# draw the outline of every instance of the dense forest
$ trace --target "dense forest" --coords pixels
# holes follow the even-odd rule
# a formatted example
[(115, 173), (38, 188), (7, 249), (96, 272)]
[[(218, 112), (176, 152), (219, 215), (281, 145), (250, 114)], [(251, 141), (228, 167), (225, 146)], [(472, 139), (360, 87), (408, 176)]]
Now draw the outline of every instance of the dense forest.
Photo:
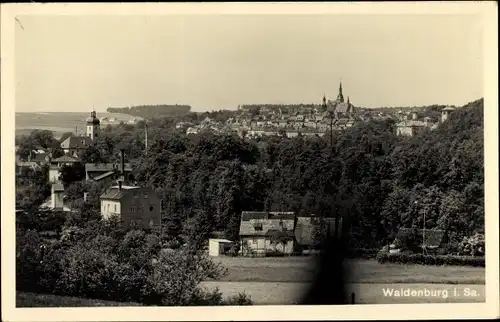
[(192, 107), (188, 105), (175, 105), (146, 105), (126, 107), (111, 107), (107, 108), (107, 113), (118, 113), (141, 117), (149, 119), (155, 117), (176, 116), (180, 116), (189, 113)]
[[(266, 137), (254, 140), (242, 139), (236, 136), (216, 136), (208, 134), (189, 137), (175, 130), (176, 118), (154, 119), (149, 125), (149, 148), (146, 156), (144, 152), (144, 122), (135, 125), (123, 125), (106, 129), (97, 141), (95, 148), (88, 149), (81, 157), (86, 162), (105, 162), (117, 160), (120, 149), (125, 149), (126, 158), (136, 166), (133, 176), (139, 185), (150, 185), (156, 189), (163, 201), (163, 214), (168, 233), (167, 238), (176, 240), (192, 232), (194, 226), (206, 229), (204, 235), (196, 231), (196, 236), (205, 236), (214, 230), (223, 231), (228, 239), (237, 239), (241, 211), (253, 210), (292, 211), (302, 215), (313, 214), (326, 217), (342, 216), (354, 248), (378, 248), (402, 227), (422, 227), (424, 215), (426, 228), (447, 229), (454, 244), (484, 227), (483, 168), (483, 100), (478, 100), (456, 110), (448, 120), (433, 131), (428, 130), (413, 137), (399, 137), (394, 134), (394, 124), (392, 120), (363, 122), (343, 132), (334, 133), (332, 146), (329, 141), (330, 136), (307, 138)], [(72, 182), (79, 176), (67, 180), (69, 191), (79, 191), (71, 199), (83, 198), (81, 192), (91, 188), (89, 183)], [(99, 191), (94, 192), (97, 210)]]

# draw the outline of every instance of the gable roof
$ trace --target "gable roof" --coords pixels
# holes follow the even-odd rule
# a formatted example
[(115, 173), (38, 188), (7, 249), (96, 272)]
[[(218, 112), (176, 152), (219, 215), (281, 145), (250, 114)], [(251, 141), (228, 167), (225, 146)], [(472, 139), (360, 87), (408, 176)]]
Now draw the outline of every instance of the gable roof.
[(64, 155), (60, 157), (52, 160), (52, 163), (68, 163), (73, 162), (73, 163), (77, 162), (81, 162), (79, 160), (73, 157), (66, 155)]
[(32, 159), (33, 161), (38, 162), (42, 162), (48, 160), (48, 159), (50, 156), (50, 154), (48, 153), (42, 152), (44, 153), (39, 153), (35, 154), (35, 155)]
[(147, 187), (129, 186), (123, 185), (121, 189), (120, 190), (118, 186), (113, 186), (109, 188), (102, 194), (101, 193), (100, 199), (117, 200), (121, 200), (124, 198), (130, 198), (133, 191), (137, 191), (140, 193), (154, 194), (153, 190)]
[(126, 194), (126, 191), (128, 190), (116, 188), (108, 188), (100, 197), (100, 199), (104, 199), (119, 200), (123, 198)]
[[(286, 231), (290, 231), (292, 235), (295, 227), (295, 216), (293, 212), (250, 212), (246, 211), (242, 212), (239, 236), (266, 236), (270, 230), (273, 235), (272, 231), (276, 230), (281, 232)], [(261, 229), (257, 230), (254, 228), (258, 225)]]
[(109, 171), (105, 173), (104, 173), (93, 178), (92, 178), (94, 181), (98, 181), (108, 177), (114, 174), (116, 172), (114, 171)]
[[(439, 247), (441, 244), (444, 238), (446, 232), (445, 230), (429, 229), (425, 229), (425, 245), (431, 247)], [(409, 235), (414, 229), (410, 228), (401, 228), (398, 232), (396, 239)], [(416, 229), (415, 232), (419, 237), (423, 238), (423, 229)]]
[(92, 144), (93, 142), (91, 138), (90, 137), (82, 136), (71, 136), (62, 141), (61, 144), (61, 148), (66, 149), (82, 149), (86, 148)]
[[(90, 172), (107, 172), (115, 170), (121, 170), (121, 164), (119, 163), (88, 163), (86, 164), (85, 165), (85, 171)], [(124, 170), (129, 172), (132, 171), (132, 167), (130, 163), (125, 163), (124, 166)]]

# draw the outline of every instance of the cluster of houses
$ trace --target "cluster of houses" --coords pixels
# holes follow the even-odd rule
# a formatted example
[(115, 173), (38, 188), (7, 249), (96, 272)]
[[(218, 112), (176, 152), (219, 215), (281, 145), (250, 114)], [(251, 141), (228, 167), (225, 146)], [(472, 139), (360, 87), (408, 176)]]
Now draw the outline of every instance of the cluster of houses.
[[(139, 221), (150, 227), (159, 226), (161, 222), (161, 201), (152, 189), (145, 187), (140, 187), (133, 184), (132, 167), (131, 163), (125, 163), (123, 150), (120, 163), (84, 163), (86, 181), (100, 182), (109, 188), (100, 196), (101, 214), (105, 219), (117, 215), (123, 222)], [(37, 146), (32, 154), (34, 158), (29, 157), (28, 161), (15, 160), (18, 173), (24, 166), (35, 170), (45, 164), (49, 164), (49, 171), (48, 180), (51, 185), (51, 197), (40, 208), (69, 212), (73, 211), (71, 204), (66, 201), (65, 188), (60, 177), (63, 166), (73, 166), (78, 163), (82, 163), (78, 156), (79, 152), (93, 145), (100, 132), (100, 121), (97, 117), (94, 110), (86, 121), (86, 136), (72, 135), (61, 142), (60, 146), (64, 153), (62, 157), (52, 158), (52, 154), (47, 150)], [(87, 199), (87, 192), (82, 198)]]
[[(433, 130), (438, 127), (439, 123), (429, 117), (424, 117), (423, 119), (419, 119), (418, 112), (412, 111), (409, 118), (403, 117), (396, 125), (396, 134), (402, 136), (413, 136), (421, 132), (426, 129)], [(449, 116), (455, 109), (455, 108), (449, 106), (441, 109), (441, 117), (440, 121), (441, 123), (447, 120)]]
[(194, 134), (203, 133), (201, 132), (209, 131), (215, 134), (226, 134), (236, 132), (227, 124), (222, 123), (214, 120), (207, 116), (206, 118), (197, 125), (195, 125), (189, 122), (179, 122), (176, 126), (177, 129), (182, 128), (186, 129), (186, 135)]
[[(282, 136), (292, 137), (299, 136), (323, 136), (328, 130), (337, 131), (346, 129), (353, 126), (357, 122), (365, 122), (373, 119), (378, 120), (392, 119), (398, 122), (395, 130), (397, 135), (412, 136), (427, 128), (431, 130), (437, 128), (439, 121), (428, 117), (419, 120), (418, 112), (400, 110), (392, 112), (371, 111), (354, 107), (349, 98), (344, 100), (342, 85), (340, 82), (337, 98), (329, 101), (324, 95), (322, 104), (275, 105), (271, 104), (257, 105), (246, 105), (238, 106), (235, 116), (230, 118), (224, 123), (213, 120), (208, 117), (203, 120), (200, 124), (196, 125), (189, 122), (179, 122), (175, 127), (186, 130), (186, 134), (195, 134), (205, 131), (209, 131), (215, 134), (227, 134), (232, 133), (237, 134), (241, 137)], [(447, 107), (442, 110), (441, 122), (445, 121), (454, 109), (453, 107)]]
[(322, 136), (329, 130), (341, 130), (353, 126), (355, 122), (363, 120), (355, 107), (351, 103), (349, 97), (345, 102), (342, 90), (342, 85), (340, 83), (338, 97), (334, 100), (327, 100), (324, 95), (322, 104), (276, 105), (247, 105), (239, 106), (235, 116), (230, 118), (224, 123), (215, 121), (207, 117), (199, 125), (195, 125), (184, 122), (179, 122), (176, 128), (185, 128), (187, 134), (195, 134), (207, 130), (217, 134), (235, 133), (243, 137), (250, 137), (284, 135), (291, 137), (300, 135), (311, 136)]

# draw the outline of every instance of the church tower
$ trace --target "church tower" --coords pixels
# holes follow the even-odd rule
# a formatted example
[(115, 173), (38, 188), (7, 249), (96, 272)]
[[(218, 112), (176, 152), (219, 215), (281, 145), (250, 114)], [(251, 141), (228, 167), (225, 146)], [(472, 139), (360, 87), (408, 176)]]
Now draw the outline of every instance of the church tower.
[(87, 136), (94, 140), (99, 136), (100, 130), (100, 121), (96, 116), (96, 112), (92, 110), (90, 117), (86, 119)]
[(337, 97), (337, 102), (342, 103), (344, 102), (344, 98), (342, 92), (342, 84), (340, 81), (339, 92), (339, 93)]

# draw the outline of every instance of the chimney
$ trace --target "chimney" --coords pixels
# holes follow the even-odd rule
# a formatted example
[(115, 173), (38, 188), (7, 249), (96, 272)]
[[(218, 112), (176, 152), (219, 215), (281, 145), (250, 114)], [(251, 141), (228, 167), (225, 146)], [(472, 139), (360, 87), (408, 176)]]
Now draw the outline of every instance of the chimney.
[(84, 196), (83, 199), (84, 197), (84, 202), (87, 202), (88, 200), (88, 192), (84, 192)]

